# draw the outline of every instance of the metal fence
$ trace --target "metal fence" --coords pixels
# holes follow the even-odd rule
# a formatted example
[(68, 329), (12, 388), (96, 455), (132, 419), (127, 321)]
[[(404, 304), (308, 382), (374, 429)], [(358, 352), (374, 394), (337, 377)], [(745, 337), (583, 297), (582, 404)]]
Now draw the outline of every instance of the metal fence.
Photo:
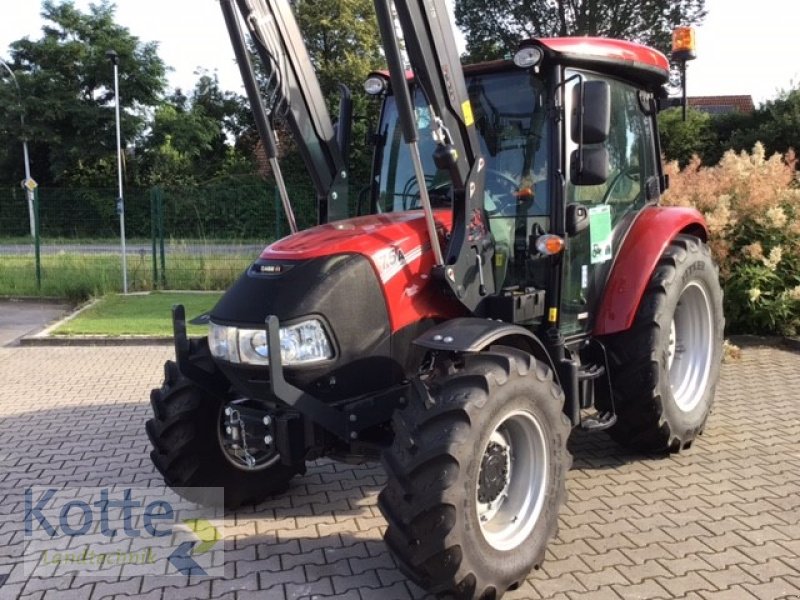
[[(273, 183), (244, 183), (179, 188), (159, 187), (144, 189), (130, 188), (125, 190), (125, 209), (127, 273), (130, 291), (161, 289), (225, 289), (267, 244), (289, 232)], [(37, 189), (35, 206), (38, 217), (38, 235), (32, 235), (25, 192), (18, 187), (0, 186), (0, 296), (55, 296), (77, 299), (122, 289), (120, 234), (115, 189)], [(295, 183), (289, 189), (300, 227), (310, 226), (315, 220), (314, 193), (312, 186)]]

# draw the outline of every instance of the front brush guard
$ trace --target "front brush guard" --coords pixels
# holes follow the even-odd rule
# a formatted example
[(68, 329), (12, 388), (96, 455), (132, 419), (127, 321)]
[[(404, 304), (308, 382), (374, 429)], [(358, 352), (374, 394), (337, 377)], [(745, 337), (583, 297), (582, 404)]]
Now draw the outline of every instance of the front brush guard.
[[(342, 440), (349, 442), (357, 440), (362, 430), (390, 420), (394, 409), (404, 401), (403, 396), (408, 390), (408, 385), (395, 386), (387, 390), (364, 397), (353, 398), (331, 404), (323, 401), (286, 381), (284, 375), (280, 352), (270, 353), (268, 384), (270, 395)], [(192, 348), (186, 329), (185, 311), (183, 305), (175, 305), (172, 311), (176, 361), (182, 374), (211, 390), (218, 390), (220, 379), (194, 364), (190, 359)], [(266, 318), (265, 327), (269, 349), (280, 349), (279, 319), (271, 314)], [(260, 396), (254, 390), (250, 390), (254, 399)]]

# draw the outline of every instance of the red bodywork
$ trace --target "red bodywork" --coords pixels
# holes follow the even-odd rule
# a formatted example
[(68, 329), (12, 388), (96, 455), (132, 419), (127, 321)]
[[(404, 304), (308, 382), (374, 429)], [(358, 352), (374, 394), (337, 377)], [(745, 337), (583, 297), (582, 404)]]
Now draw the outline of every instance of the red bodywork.
[(707, 239), (707, 230), (702, 215), (696, 209), (677, 207), (650, 207), (642, 210), (627, 235), (612, 268), (596, 318), (593, 333), (598, 336), (621, 332), (631, 327), (645, 289), (659, 260), (669, 243), (680, 233), (691, 233)]
[[(424, 318), (448, 319), (463, 315), (463, 310), (458, 303), (450, 300), (443, 294), (439, 286), (431, 285), (430, 274), (434, 261), (423, 212), (412, 211), (365, 216), (326, 224), (303, 231), (275, 242), (263, 251), (260, 258), (276, 260), (304, 260), (330, 255), (354, 253), (363, 255), (371, 261), (381, 285), (393, 333)], [(452, 213), (446, 209), (434, 213), (442, 235), (451, 227)]]

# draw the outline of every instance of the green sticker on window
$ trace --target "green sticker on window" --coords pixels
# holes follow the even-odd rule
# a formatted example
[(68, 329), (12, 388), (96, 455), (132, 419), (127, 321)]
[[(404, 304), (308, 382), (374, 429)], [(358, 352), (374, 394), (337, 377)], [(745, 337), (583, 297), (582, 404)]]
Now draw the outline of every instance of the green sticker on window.
[(589, 209), (590, 239), (591, 264), (596, 264), (606, 262), (612, 258), (612, 238), (611, 215), (610, 206), (606, 205), (600, 205)]

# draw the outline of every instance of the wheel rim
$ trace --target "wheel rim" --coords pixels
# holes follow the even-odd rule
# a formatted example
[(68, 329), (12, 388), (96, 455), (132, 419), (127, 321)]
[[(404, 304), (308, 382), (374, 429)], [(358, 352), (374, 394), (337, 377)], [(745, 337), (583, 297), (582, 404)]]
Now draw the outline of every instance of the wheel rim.
[(667, 347), (669, 380), (674, 400), (679, 409), (684, 412), (692, 411), (700, 402), (708, 385), (713, 349), (713, 324), (710, 300), (705, 287), (697, 282), (690, 282), (682, 291), (671, 325)]
[(497, 550), (506, 551), (514, 549), (527, 539), (534, 527), (541, 513), (545, 498), (549, 466), (547, 449), (548, 443), (539, 419), (530, 411), (515, 411), (504, 418), (491, 434), (483, 452), (476, 488), (477, 513), (482, 534), (488, 543)]
[(230, 402), (225, 404), (220, 407), (218, 434), (218, 441), (224, 457), (230, 464), (238, 469), (250, 472), (266, 469), (274, 464), (280, 459), (280, 455), (277, 451), (274, 440), (267, 444), (263, 436), (254, 437), (251, 425), (245, 423), (241, 416), (241, 409), (248, 401), (244, 399)]

